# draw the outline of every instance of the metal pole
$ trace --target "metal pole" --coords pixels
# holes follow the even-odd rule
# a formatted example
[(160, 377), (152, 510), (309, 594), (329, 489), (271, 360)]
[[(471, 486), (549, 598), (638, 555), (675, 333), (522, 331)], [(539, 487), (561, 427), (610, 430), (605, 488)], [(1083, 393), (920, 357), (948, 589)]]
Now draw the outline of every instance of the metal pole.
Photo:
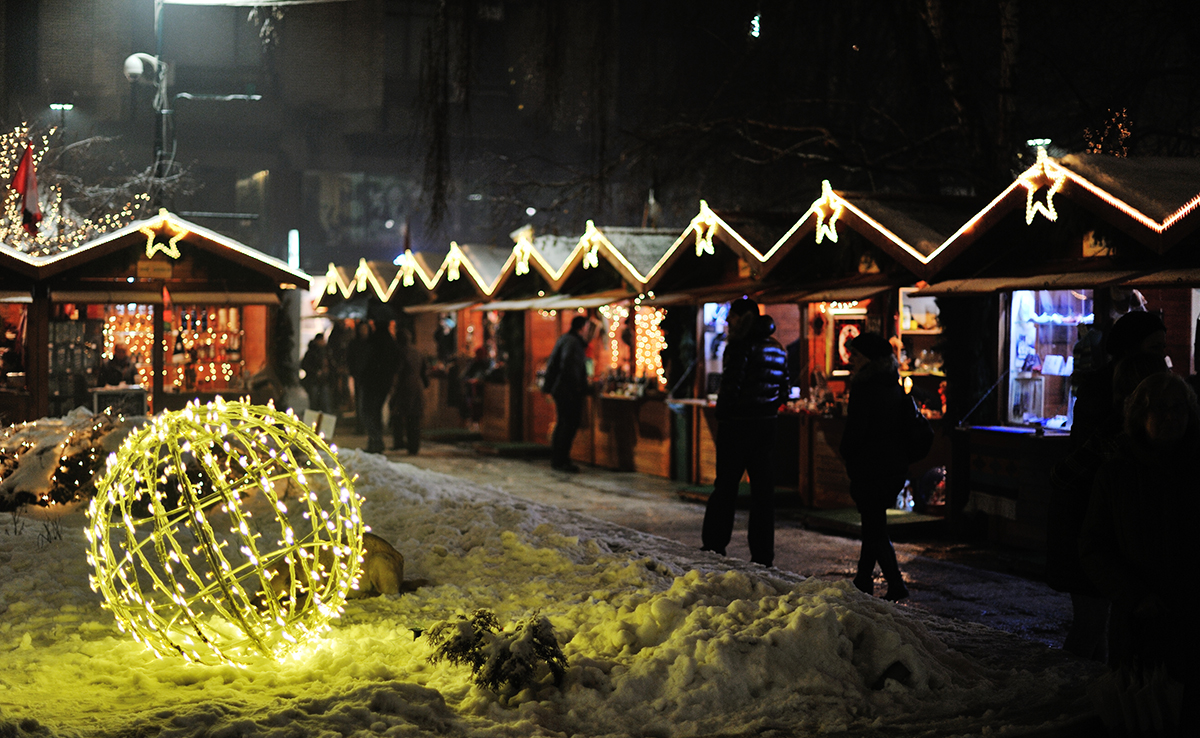
[(151, 186), (152, 193), (151, 204), (154, 211), (162, 206), (162, 194), (160, 182), (167, 174), (164, 170), (165, 162), (166, 88), (166, 69), (162, 59), (163, 33), (162, 13), (163, 9), (163, 0), (155, 0), (154, 11), (154, 20), (156, 41), (155, 58), (157, 64), (154, 106), (155, 110), (154, 157), (153, 178)]

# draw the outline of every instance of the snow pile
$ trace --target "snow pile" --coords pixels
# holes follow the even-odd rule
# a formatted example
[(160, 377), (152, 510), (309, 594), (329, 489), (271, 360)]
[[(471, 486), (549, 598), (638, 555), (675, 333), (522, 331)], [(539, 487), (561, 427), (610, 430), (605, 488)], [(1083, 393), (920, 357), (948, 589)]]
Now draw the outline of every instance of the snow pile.
[(144, 417), (129, 418), (102, 413), (94, 415), (84, 408), (78, 408), (62, 418), (44, 418), (35, 422), (10, 426), (0, 432), (0, 512), (10, 512), (24, 508), (25, 514), (52, 519), (72, 511), (91, 497), (93, 484), (110, 453), (115, 451), (132, 429), (146, 421)]
[[(675, 735), (722, 733), (890, 732), (903, 729), (958, 734), (1022, 720), (1018, 712), (1040, 704), (1049, 716), (1070, 688), (1070, 675), (1054, 670), (994, 672), (948, 649), (920, 624), (890, 605), (858, 593), (849, 583), (815, 580), (759, 568), (718, 569), (729, 563), (660, 539), (581, 515), (517, 500), (508, 495), (350, 450), (340, 454), (349, 472), (357, 473), (366, 521), (406, 557), (406, 576), (431, 581), (414, 593), (351, 602), (327, 639), (313, 644), (285, 663), (255, 662), (247, 668), (195, 666), (159, 659), (120, 632), (88, 587), (81, 511), (65, 519), (63, 540), (37, 547), (30, 535), (0, 534), (0, 735), (303, 736), (369, 734), (392, 736)], [(502, 627), (539, 612), (550, 620), (569, 664), (560, 687), (543, 664), (536, 685), (515, 693), (478, 688), (468, 667), (430, 660), (434, 647), (415, 632), (482, 607), (495, 612)]]

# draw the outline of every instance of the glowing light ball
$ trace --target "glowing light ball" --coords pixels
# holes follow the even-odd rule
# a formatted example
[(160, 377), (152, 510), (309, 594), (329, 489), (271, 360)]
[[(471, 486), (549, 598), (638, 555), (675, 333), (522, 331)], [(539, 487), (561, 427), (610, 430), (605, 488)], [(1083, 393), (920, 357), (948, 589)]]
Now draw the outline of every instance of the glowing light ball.
[(120, 626), (161, 656), (178, 655), (192, 662), (240, 664), (257, 655), (280, 659), (305, 640), (326, 631), (359, 577), (364, 542), (360, 500), (333, 450), (295, 415), (266, 407), (219, 400), (204, 407), (191, 403), (182, 411), (161, 413), (129, 436), (110, 460), (89, 509), (89, 563), (93, 566), (92, 588), (101, 593)]

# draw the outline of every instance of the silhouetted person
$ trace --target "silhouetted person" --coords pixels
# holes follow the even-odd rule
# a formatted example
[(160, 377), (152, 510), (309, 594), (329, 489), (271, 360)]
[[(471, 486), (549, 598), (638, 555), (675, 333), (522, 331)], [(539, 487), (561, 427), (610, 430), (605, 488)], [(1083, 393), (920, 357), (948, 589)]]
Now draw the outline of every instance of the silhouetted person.
[(571, 462), (570, 455), (575, 435), (581, 422), (584, 400), (589, 390), (589, 381), (586, 362), (586, 349), (591, 337), (591, 329), (587, 315), (577, 315), (572, 320), (569, 330), (558, 339), (550, 354), (544, 376), (543, 390), (551, 395), (554, 401), (556, 416), (555, 426), (551, 438), (551, 465), (553, 469), (573, 473), (580, 472), (579, 467)]
[(309, 343), (305, 354), (301, 362), (301, 368), (306, 373), (302, 383), (309, 397), (309, 405), (311, 409), (324, 413), (328, 413), (332, 411), (330, 404), (330, 390), (331, 372), (326, 340), (323, 333), (318, 333)]
[(1113, 396), (1111, 402), (1117, 422), (1107, 423), (1095, 432), (1080, 446), (1056, 463), (1051, 472), (1052, 491), (1047, 512), (1046, 581), (1055, 590), (1070, 594), (1074, 615), (1062, 648), (1078, 656), (1102, 662), (1107, 661), (1107, 644), (1110, 603), (1084, 571), (1079, 555), (1079, 540), (1097, 472), (1106, 461), (1116, 454), (1123, 427), (1125, 402), (1142, 381), (1151, 375), (1170, 371), (1160, 354), (1142, 352), (1123, 358), (1113, 369)]
[(1094, 583), (1113, 601), (1109, 643), (1109, 663), (1134, 670), (1163, 666), (1173, 680), (1184, 684), (1182, 725), (1195, 724), (1198, 705), (1195, 698), (1200, 679), (1195, 666), (1200, 657), (1200, 637), (1194, 623), (1200, 597), (1191, 579), (1196, 560), (1196, 528), (1200, 513), (1200, 413), (1195, 394), (1182, 378), (1165, 372), (1145, 378), (1126, 402), (1125, 433), (1119, 438), (1117, 453), (1099, 469), (1080, 539), (1081, 562)]
[(101, 385), (114, 386), (122, 384), (133, 384), (135, 367), (129, 357), (127, 348), (121, 344), (115, 344), (113, 350), (113, 357), (102, 365), (98, 378)]
[(1121, 428), (1121, 413), (1112, 407), (1113, 385), (1113, 372), (1117, 362), (1130, 355), (1144, 352), (1166, 357), (1166, 327), (1158, 314), (1139, 310), (1127, 313), (1116, 320), (1103, 340), (1107, 361), (1086, 376), (1073, 379), (1077, 385), (1071, 432), (1071, 447), (1078, 448), (1095, 432), (1104, 428)]
[[(1082, 571), (1078, 556), (1079, 533), (1090, 496), (1093, 477), (1108, 447), (1123, 430), (1124, 415), (1122, 406), (1113, 402), (1119, 395), (1121, 403), (1137, 384), (1118, 390), (1115, 376), (1117, 367), (1136, 354), (1157, 357), (1157, 365), (1166, 370), (1166, 327), (1157, 313), (1136, 310), (1118, 317), (1102, 341), (1107, 362), (1073, 381), (1078, 381), (1070, 441), (1073, 460), (1058, 470), (1058, 483), (1052, 483), (1047, 507), (1047, 582), (1057, 590), (1070, 593), (1072, 603), (1072, 621), (1064, 648), (1083, 657), (1103, 660), (1107, 647), (1106, 633), (1110, 604)], [(1133, 373), (1134, 367), (1130, 364), (1125, 370)]]
[(386, 324), (375, 323), (367, 343), (366, 358), (367, 368), (364, 374), (362, 383), (363, 391), (364, 417), (368, 438), (367, 452), (372, 453), (384, 453), (382, 407), (392, 389), (394, 378), (398, 368), (399, 352)]
[(365, 433), (366, 427), (364, 421), (363, 392), (362, 383), (367, 367), (367, 350), (370, 333), (370, 325), (365, 321), (361, 321), (356, 324), (355, 335), (347, 346), (347, 356), (346, 360), (347, 368), (353, 381), (353, 392), (356, 418), (355, 425), (357, 434)]
[(849, 342), (853, 369), (845, 430), (839, 449), (851, 482), (850, 492), (861, 518), (861, 550), (854, 584), (861, 592), (874, 594), (874, 570), (877, 562), (888, 584), (884, 599), (895, 601), (906, 598), (908, 594), (886, 526), (887, 509), (893, 508), (907, 478), (908, 462), (902, 439), (902, 420), (911, 411), (912, 400), (906, 396), (899, 384), (898, 364), (891, 344), (877, 333), (862, 333)]
[(397, 334), (398, 362), (390, 405), (390, 421), (392, 426), (394, 449), (405, 448), (411, 456), (419, 453), (421, 427), (424, 410), (424, 390), (429, 384), (424, 359), (410, 339), (407, 330), (401, 329)]
[(772, 457), (775, 441), (778, 407), (786, 400), (788, 380), (786, 350), (771, 336), (776, 327), (771, 316), (759, 315), (757, 302), (743, 297), (731, 305), (729, 312), (729, 339), (724, 351), (717, 403), (716, 473), (713, 491), (707, 503), (702, 530), (703, 549), (724, 555), (732, 534), (737, 497), (743, 473), (749, 474), (751, 497), (747, 538), (752, 562), (772, 566), (774, 554), (774, 472)]

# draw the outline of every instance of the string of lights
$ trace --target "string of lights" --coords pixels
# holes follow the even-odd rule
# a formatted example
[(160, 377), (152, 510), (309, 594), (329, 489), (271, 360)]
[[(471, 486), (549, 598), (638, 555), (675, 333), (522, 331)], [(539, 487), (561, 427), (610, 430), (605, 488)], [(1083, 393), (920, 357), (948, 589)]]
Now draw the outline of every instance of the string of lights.
[(329, 620), (341, 612), (347, 595), (359, 578), (365, 529), (360, 512), (360, 500), (332, 448), (290, 411), (219, 400), (202, 407), (196, 401), (180, 411), (162, 413), (126, 438), (117, 452), (108, 457), (107, 469), (88, 510), (88, 561), (95, 573), (88, 579), (115, 617), (119, 627), (161, 657), (178, 656), (190, 662), (244, 665), (254, 657), (281, 659), (305, 641), (327, 631)]

